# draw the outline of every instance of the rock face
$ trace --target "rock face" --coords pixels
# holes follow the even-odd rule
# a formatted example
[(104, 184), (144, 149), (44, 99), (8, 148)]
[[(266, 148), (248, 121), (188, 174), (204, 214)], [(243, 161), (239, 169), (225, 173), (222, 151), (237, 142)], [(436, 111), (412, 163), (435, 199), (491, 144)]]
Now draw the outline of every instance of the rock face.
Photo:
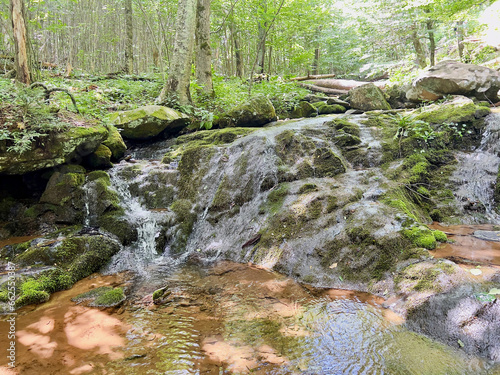
[(151, 105), (128, 111), (117, 112), (111, 115), (110, 119), (117, 128), (121, 130), (121, 134), (124, 138), (132, 140), (146, 140), (151, 139), (157, 136), (161, 133), (166, 132), (173, 134), (177, 133), (189, 124), (189, 117), (179, 112), (167, 107)]
[(480, 66), (452, 61), (442, 61), (435, 66), (430, 68), (414, 81), (411, 88), (406, 95), (408, 100), (415, 101), (429, 100), (433, 101), (441, 98), (445, 95), (459, 95), (472, 96), (482, 100), (487, 100), (495, 103), (499, 101), (498, 93), (500, 89), (500, 73), (492, 69)]
[(64, 132), (60, 133), (50, 134), (44, 138), (44, 147), (33, 146), (32, 149), (20, 154), (6, 151), (5, 141), (0, 141), (0, 173), (15, 175), (19, 175), (46, 168), (57, 166), (65, 163), (80, 162), (84, 156), (88, 155), (96, 150), (101, 143), (108, 137), (108, 131), (106, 127), (100, 125), (92, 127), (74, 127)]
[(236, 127), (258, 127), (277, 120), (275, 109), (270, 100), (264, 96), (257, 96), (237, 107), (222, 115), (218, 121), (219, 128)]
[(107, 139), (102, 143), (111, 150), (111, 161), (117, 161), (123, 157), (127, 148), (124, 142), (122, 137), (116, 127), (112, 126), (108, 126), (109, 134)]
[(391, 107), (387, 101), (382, 90), (372, 83), (368, 83), (354, 88), (349, 91), (350, 104), (352, 108), (357, 109), (364, 111), (379, 110), (390, 110)]
[(488, 294), (488, 288), (470, 285), (466, 285), (455, 289), (451, 293), (435, 295), (412, 311), (408, 316), (407, 325), (412, 329), (437, 339), (455, 348), (461, 348), (469, 354), (483, 356), (496, 362), (500, 362), (500, 305), (493, 294)]

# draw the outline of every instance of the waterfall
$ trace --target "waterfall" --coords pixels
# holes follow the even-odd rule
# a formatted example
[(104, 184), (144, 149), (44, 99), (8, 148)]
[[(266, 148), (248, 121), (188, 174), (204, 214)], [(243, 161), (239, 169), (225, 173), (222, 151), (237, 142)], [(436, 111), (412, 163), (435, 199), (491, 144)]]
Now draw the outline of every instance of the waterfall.
[[(498, 222), (500, 217), (495, 208), (494, 193), (500, 160), (500, 114), (492, 113), (486, 119), (486, 126), (480, 146), (473, 153), (466, 153), (462, 152), (457, 154), (458, 166), (450, 179), (456, 186), (454, 194), (463, 209), (465, 215), (473, 216), (470, 218), (474, 222), (481, 221)], [(480, 214), (470, 214), (475, 211)]]

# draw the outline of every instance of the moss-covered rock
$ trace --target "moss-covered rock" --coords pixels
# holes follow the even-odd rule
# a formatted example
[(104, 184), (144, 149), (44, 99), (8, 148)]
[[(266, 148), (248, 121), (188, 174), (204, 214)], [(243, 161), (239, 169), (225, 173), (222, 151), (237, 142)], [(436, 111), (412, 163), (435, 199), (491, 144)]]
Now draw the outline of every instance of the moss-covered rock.
[[(74, 169), (75, 174), (70, 168), (65, 168), (53, 173), (40, 199), (40, 203), (45, 206), (36, 208), (37, 216), (47, 210), (53, 211), (56, 217), (55, 221), (61, 223), (74, 224), (83, 222), (84, 208), (84, 196), (83, 185), (85, 181), (84, 169)], [(68, 173), (63, 173), (66, 171), (71, 171)]]
[(84, 156), (88, 155), (97, 149), (100, 144), (108, 137), (108, 129), (102, 125), (94, 126), (78, 126), (72, 127), (63, 132), (57, 133), (51, 133), (44, 137), (44, 146), (42, 147), (33, 144), (31, 149), (21, 154), (6, 151), (0, 153), (0, 173), (18, 175), (43, 169), (58, 166), (67, 163), (79, 163)]
[(316, 117), (318, 114), (318, 109), (308, 102), (304, 101), (301, 101), (294, 109), (290, 115), (291, 118), (299, 118), (312, 117)]
[(346, 133), (358, 137), (360, 136), (360, 130), (358, 125), (352, 122), (345, 118), (339, 117), (325, 123), (325, 125), (326, 125), (333, 128), (337, 130), (341, 130)]
[(19, 278), (17, 286), (19, 292), (16, 302), (16, 307), (28, 304), (45, 302), (48, 298), (50, 293), (71, 287), (77, 281), (88, 276), (102, 267), (120, 248), (120, 244), (107, 236), (99, 235), (76, 235), (61, 239), (41, 241), (39, 240), (30, 242), (25, 250), (16, 256), (12, 261), (21, 267), (45, 267), (42, 271), (32, 276)]
[(176, 134), (189, 124), (189, 118), (182, 113), (173, 109), (166, 107), (154, 105), (141, 107), (129, 111), (117, 112), (111, 115), (110, 120), (121, 132), (122, 137), (133, 140), (144, 140), (151, 139), (157, 136), (161, 133), (166, 132), (170, 134)]
[(276, 120), (277, 118), (274, 106), (268, 98), (264, 96), (257, 96), (252, 98), (248, 101), (240, 105), (224, 114), (218, 119), (217, 123), (220, 128), (235, 127), (259, 127)]
[(322, 102), (317, 102), (313, 103), (313, 106), (318, 110), (318, 114), (329, 114), (342, 113), (346, 112), (346, 108), (344, 106), (337, 104), (332, 104), (330, 105), (325, 102), (321, 101)]
[(437, 242), (447, 242), (447, 235), (440, 231), (433, 231), (428, 228), (424, 226), (416, 226), (412, 228), (404, 230), (403, 234), (408, 238), (418, 247), (425, 248), (431, 250), (435, 249)]
[(381, 110), (390, 110), (391, 108), (385, 97), (384, 93), (376, 86), (372, 83), (368, 83), (354, 88), (349, 91), (349, 100), (352, 108), (357, 109), (364, 111)]
[(111, 161), (112, 156), (112, 152), (108, 147), (101, 143), (95, 151), (85, 157), (84, 162), (90, 169), (104, 169), (111, 168), (113, 165)]
[(487, 115), (490, 111), (490, 109), (486, 107), (478, 107), (471, 99), (461, 96), (457, 96), (440, 104), (433, 104), (419, 109), (414, 112), (416, 114), (415, 119), (435, 124), (450, 123), (457, 123), (470, 122)]
[(346, 167), (342, 161), (331, 149), (327, 148), (318, 148), (314, 154), (314, 159), (315, 177), (332, 177), (346, 171)]
[(117, 161), (123, 157), (127, 148), (120, 133), (115, 126), (108, 125), (109, 134), (107, 139), (102, 143), (111, 150), (112, 156), (112, 161)]

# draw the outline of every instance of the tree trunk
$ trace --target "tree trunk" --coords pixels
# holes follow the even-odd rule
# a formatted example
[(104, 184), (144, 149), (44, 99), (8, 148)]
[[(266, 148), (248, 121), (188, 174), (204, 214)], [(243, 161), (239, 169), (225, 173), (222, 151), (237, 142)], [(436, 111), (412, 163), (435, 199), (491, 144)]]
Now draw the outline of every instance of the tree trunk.
[(244, 77), (243, 76), (243, 62), (237, 33), (235, 31), (234, 22), (232, 18), (231, 20), (230, 27), (231, 35), (233, 40), (234, 46), (234, 50), (236, 66), (236, 75), (240, 78)]
[(210, 0), (198, 0), (197, 7), (196, 36), (196, 79), (198, 83), (202, 88), (203, 93), (211, 97), (214, 95), (212, 79), (211, 58), (210, 35)]
[(429, 43), (430, 61), (430, 66), (434, 66), (435, 64), (435, 52), (436, 48), (434, 32), (434, 21), (430, 19), (428, 19), (426, 23), (429, 40), (430, 44)]
[(10, 0), (14, 41), (16, 54), (15, 57), (15, 61), (16, 79), (24, 84), (29, 85), (30, 83), (30, 78), (29, 63), (27, 49), (27, 36), (24, 14), (24, 5), (22, 0)]
[[(260, 20), (258, 22), (258, 31), (257, 52), (258, 56), (257, 60), (258, 64), (257, 73), (261, 74), (264, 73), (265, 61), (266, 44), (267, 26), (267, 22)], [(259, 6), (260, 9), (264, 15), (267, 11), (267, 4), (266, 0), (263, 0)]]
[(320, 54), (320, 50), (318, 46), (317, 48), (316, 46), (314, 54), (314, 58), (313, 63), (311, 68), (312, 72), (312, 75), (318, 75), (318, 70)]
[(464, 48), (463, 41), (464, 40), (463, 27), (464, 21), (457, 21), (456, 28), (456, 32), (458, 48), (459, 57), (460, 61), (463, 61), (463, 52)]
[(126, 70), (127, 74), (133, 74), (134, 61), (133, 52), (133, 21), (132, 4), (132, 0), (125, 0), (125, 10), (126, 32), (126, 46), (125, 50)]
[(416, 61), (420, 68), (425, 68), (427, 64), (426, 62), (426, 58), (424, 49), (421, 42), (417, 32), (417, 30), (413, 30), (411, 36), (412, 42), (415, 50), (416, 56)]
[(181, 105), (191, 104), (191, 99), (189, 87), (190, 81), (192, 55), (194, 47), (194, 39), (196, 24), (196, 10), (197, 0), (179, 0), (176, 23), (176, 30), (172, 60), (168, 77), (164, 87), (161, 92), (157, 102), (163, 103), (166, 102), (176, 102)]

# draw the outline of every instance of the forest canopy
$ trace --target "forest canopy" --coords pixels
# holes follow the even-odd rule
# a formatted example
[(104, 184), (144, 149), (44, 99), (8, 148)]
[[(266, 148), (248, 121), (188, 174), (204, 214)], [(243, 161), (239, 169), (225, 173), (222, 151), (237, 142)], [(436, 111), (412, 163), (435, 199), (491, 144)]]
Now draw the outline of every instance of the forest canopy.
[[(389, 74), (393, 76), (407, 75), (416, 68), (424, 68), (445, 57), (472, 63), (485, 63), (497, 57), (499, 34), (500, 7), (498, 2), (479, 0), (349, 0), (345, 1), (325, 0), (211, 0), (210, 37), (212, 68), (215, 75), (248, 77), (251, 72), (285, 76), (312, 74), (334, 74), (338, 77), (375, 78)], [(134, 73), (166, 73), (173, 58), (178, 1), (174, 0), (26, 0), (25, 5), (30, 48), (45, 68), (93, 73), (108, 73), (123, 70), (132, 56)], [(8, 0), (0, 0), (0, 63), (7, 66), (14, 49)], [(131, 48), (127, 49), (127, 3), (131, 3), (133, 37)]]

